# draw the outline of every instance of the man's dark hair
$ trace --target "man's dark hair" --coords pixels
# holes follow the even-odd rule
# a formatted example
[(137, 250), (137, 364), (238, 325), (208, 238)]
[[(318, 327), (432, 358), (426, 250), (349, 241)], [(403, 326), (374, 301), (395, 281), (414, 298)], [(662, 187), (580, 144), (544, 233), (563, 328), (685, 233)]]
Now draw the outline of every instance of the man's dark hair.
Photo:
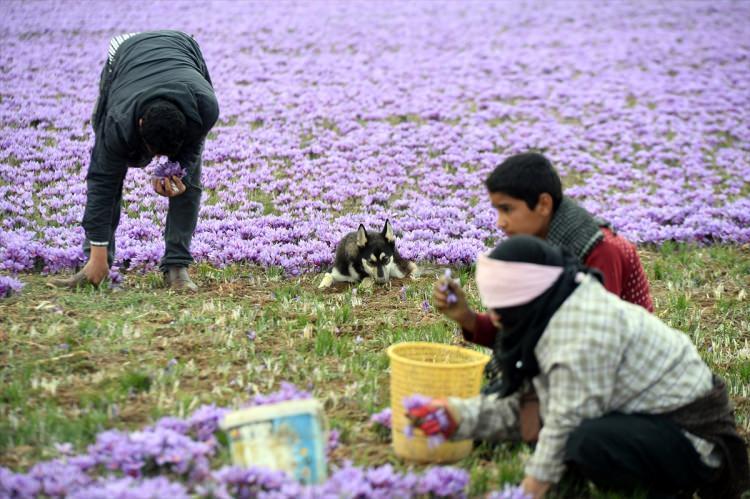
[(141, 127), (141, 134), (144, 141), (154, 154), (171, 157), (177, 154), (183, 142), (186, 131), (186, 118), (179, 108), (171, 102), (164, 100), (155, 100), (146, 106)]
[(490, 193), (501, 193), (525, 201), (528, 207), (533, 210), (537, 204), (539, 197), (542, 193), (548, 193), (552, 198), (555, 211), (562, 201), (562, 186), (559, 176), (548, 159), (541, 154), (530, 152), (514, 155), (508, 158), (495, 168), (485, 181), (485, 185)]

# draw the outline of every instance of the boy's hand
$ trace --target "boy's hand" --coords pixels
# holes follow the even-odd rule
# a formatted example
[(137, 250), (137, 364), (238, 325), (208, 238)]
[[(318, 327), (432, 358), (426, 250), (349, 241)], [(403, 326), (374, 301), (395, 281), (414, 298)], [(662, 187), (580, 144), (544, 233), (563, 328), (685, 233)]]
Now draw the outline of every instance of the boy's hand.
[[(454, 320), (463, 328), (469, 331), (473, 331), (476, 319), (476, 315), (468, 306), (465, 295), (461, 287), (456, 280), (442, 278), (435, 283), (433, 291), (433, 300), (437, 309), (449, 318)], [(449, 299), (450, 294), (455, 298)]]

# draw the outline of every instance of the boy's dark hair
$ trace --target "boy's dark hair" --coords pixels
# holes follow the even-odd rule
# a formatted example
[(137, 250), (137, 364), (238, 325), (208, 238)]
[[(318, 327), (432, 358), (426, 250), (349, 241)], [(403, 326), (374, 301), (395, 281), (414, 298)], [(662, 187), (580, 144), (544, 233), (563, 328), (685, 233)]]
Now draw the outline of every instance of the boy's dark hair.
[(179, 151), (183, 142), (186, 130), (186, 118), (179, 108), (174, 104), (165, 100), (156, 100), (147, 105), (144, 112), (141, 133), (143, 139), (153, 153), (170, 157), (175, 156)]
[(490, 193), (501, 193), (525, 201), (528, 207), (533, 210), (537, 204), (539, 197), (542, 193), (547, 193), (552, 197), (554, 210), (558, 208), (562, 200), (562, 186), (559, 176), (548, 159), (541, 154), (530, 152), (511, 156), (494, 169), (484, 182)]

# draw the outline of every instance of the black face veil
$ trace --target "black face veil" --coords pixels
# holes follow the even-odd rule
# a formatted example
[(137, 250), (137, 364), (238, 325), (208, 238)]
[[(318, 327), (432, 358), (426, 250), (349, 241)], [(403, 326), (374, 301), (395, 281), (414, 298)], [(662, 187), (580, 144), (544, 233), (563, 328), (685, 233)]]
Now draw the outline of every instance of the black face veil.
[[(563, 303), (577, 287), (580, 280), (578, 273), (592, 273), (602, 280), (599, 273), (581, 265), (573, 255), (553, 246), (538, 238), (531, 236), (520, 235), (511, 237), (498, 245), (489, 255), (489, 259), (561, 268), (562, 271), (554, 282), (538, 296), (523, 304), (492, 309), (499, 315), (502, 326), (496, 337), (492, 359), (485, 370), (490, 381), (483, 391), (486, 395), (496, 393), (501, 397), (505, 397), (517, 391), (525, 380), (533, 378), (539, 373), (539, 367), (534, 353), (534, 349), (551, 318)], [(518, 273), (516, 279), (523, 279), (523, 273)], [(514, 286), (514, 282), (507, 282), (507, 286)]]

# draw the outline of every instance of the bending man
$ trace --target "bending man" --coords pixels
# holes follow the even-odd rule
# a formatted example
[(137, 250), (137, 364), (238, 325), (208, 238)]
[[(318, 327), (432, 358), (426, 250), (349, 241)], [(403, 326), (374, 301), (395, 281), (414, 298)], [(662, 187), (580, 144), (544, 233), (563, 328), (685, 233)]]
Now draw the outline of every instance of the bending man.
[(190, 252), (192, 236), (196, 227), (202, 190), (201, 181), (201, 155), (206, 135), (218, 119), (219, 109), (208, 71), (198, 44), (188, 35), (175, 31), (155, 31), (122, 35), (111, 39), (107, 61), (101, 75), (99, 96), (92, 118), (95, 140), (87, 177), (87, 201), (82, 224), (85, 231), (84, 251), (88, 259), (83, 269), (70, 279), (58, 280), (53, 284), (74, 287), (87, 281), (97, 285), (106, 278), (115, 255), (115, 233), (119, 222), (123, 184), (128, 167), (146, 167), (155, 156), (165, 156), (179, 163), (187, 173), (182, 179), (153, 180), (153, 188), (158, 194), (170, 198), (165, 230), (165, 252), (160, 264), (167, 285), (174, 289), (198, 289), (187, 274), (187, 266), (194, 261)]

